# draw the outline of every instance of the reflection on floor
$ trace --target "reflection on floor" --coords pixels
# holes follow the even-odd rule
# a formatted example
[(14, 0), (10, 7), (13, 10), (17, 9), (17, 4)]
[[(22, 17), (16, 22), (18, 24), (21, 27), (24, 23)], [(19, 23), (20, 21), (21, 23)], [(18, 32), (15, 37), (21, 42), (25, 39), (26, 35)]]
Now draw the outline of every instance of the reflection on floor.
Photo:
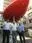
[[(32, 39), (29, 37), (25, 37), (25, 41), (26, 40)], [(17, 40), (20, 41), (19, 36), (17, 36)], [(22, 37), (22, 39), (23, 39), (23, 38)]]
[[(25, 37), (26, 43), (32, 43), (32, 39), (28, 37)], [(18, 35), (17, 38), (17, 43), (20, 43), (20, 40)], [(9, 42), (10, 40), (10, 43), (13, 43), (12, 38), (12, 37), (11, 35)], [(2, 43), (2, 39), (3, 39), (1, 35), (0, 36), (0, 43)]]

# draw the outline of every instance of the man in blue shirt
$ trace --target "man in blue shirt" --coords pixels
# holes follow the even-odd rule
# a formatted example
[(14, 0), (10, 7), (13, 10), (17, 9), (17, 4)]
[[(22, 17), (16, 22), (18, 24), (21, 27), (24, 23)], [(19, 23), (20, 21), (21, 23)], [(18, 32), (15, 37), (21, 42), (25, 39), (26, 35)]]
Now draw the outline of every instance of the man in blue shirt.
[(7, 36), (7, 43), (9, 43), (9, 40), (10, 30), (12, 31), (11, 28), (12, 25), (11, 24), (9, 21), (10, 20), (8, 20), (4, 22), (3, 27), (3, 43), (5, 43), (5, 39)]
[[(23, 23), (19, 23), (19, 26), (17, 28), (18, 33), (20, 37), (20, 42), (23, 43), (24, 40), (24, 43), (25, 43), (24, 31), (24, 24)], [(22, 42), (22, 38), (23, 36), (23, 40)]]

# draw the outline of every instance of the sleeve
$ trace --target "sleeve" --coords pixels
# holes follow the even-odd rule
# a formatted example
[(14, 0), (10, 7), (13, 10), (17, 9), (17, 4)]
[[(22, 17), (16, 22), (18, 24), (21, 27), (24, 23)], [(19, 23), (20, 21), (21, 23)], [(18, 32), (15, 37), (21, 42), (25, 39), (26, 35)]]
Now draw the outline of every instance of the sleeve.
[(19, 27), (17, 27), (17, 32), (19, 29)]
[(12, 24), (10, 24), (10, 30), (12, 30), (13, 26), (12, 28)]

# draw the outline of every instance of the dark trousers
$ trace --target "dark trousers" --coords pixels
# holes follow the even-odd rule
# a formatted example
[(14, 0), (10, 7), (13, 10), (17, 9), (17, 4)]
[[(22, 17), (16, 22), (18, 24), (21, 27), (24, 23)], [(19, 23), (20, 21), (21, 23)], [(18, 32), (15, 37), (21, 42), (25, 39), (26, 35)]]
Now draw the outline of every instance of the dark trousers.
[(17, 32), (16, 31), (12, 31), (12, 35), (13, 43), (17, 43), (17, 37), (16, 39), (17, 35)]
[[(18, 32), (20, 38), (20, 42), (23, 43), (24, 42), (25, 43), (24, 31), (20, 32)], [(22, 38), (23, 36), (23, 40), (22, 42)]]
[(9, 37), (10, 31), (8, 30), (3, 30), (3, 43), (5, 43), (5, 40), (7, 36), (7, 43), (9, 43)]

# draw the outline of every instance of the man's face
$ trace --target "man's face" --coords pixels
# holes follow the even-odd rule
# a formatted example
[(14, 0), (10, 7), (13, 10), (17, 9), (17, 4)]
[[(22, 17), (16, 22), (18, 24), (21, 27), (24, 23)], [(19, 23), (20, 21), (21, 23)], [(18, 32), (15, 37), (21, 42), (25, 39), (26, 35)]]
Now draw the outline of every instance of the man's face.
[(15, 21), (13, 21), (13, 24), (15, 24)]
[(6, 21), (9, 22), (9, 20)]

